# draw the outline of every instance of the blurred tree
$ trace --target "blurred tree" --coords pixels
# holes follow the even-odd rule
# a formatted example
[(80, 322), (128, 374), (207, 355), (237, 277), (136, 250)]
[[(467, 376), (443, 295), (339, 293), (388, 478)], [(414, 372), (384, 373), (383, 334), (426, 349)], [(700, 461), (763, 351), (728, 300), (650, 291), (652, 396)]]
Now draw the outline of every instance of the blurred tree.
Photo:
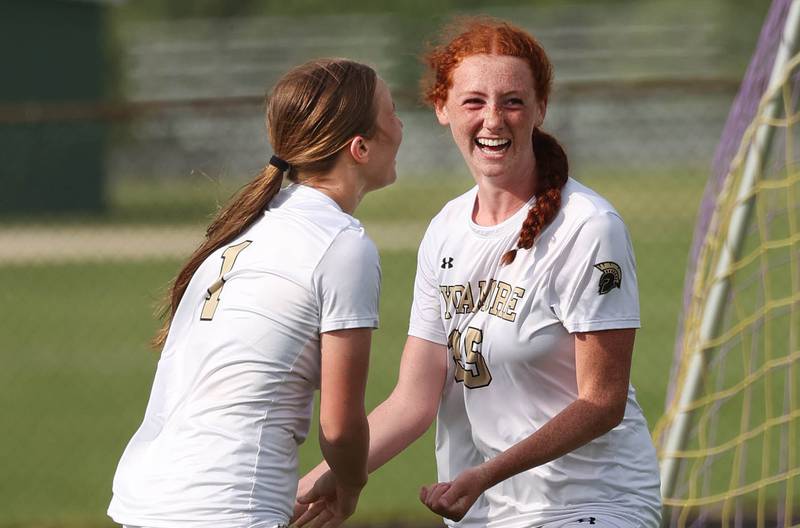
[[(31, 213), (63, 211), (101, 211), (104, 207), (104, 165), (106, 124), (93, 119), (77, 120), (51, 116), (55, 107), (62, 114), (75, 113), (76, 106), (96, 103), (105, 98), (109, 87), (114, 85), (114, 70), (108, 68), (112, 62), (106, 53), (108, 41), (105, 14), (108, 2), (50, 0), (44, 1), (5, 0), (0, 8), (0, 62), (3, 66), (4, 80), (0, 87), (0, 104), (5, 107), (0, 125), (0, 143), (3, 162), (0, 166), (0, 180), (4, 182), (4, 191), (0, 197), (0, 213)], [(24, 119), (20, 120), (20, 107), (27, 104)]]

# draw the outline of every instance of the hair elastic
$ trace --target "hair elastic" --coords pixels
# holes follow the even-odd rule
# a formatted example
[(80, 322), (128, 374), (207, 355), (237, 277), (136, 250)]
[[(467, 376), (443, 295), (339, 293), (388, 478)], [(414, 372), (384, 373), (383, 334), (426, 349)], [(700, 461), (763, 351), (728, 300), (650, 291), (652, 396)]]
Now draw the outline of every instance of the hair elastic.
[(269, 164), (277, 168), (282, 172), (285, 172), (290, 169), (290, 164), (277, 156), (273, 155), (270, 159)]

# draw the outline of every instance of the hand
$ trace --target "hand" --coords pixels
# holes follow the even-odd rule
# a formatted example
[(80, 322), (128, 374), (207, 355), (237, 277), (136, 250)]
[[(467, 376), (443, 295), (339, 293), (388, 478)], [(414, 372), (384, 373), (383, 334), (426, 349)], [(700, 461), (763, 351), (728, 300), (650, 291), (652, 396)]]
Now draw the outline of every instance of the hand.
[(454, 480), (450, 482), (439, 483), (423, 487), (420, 492), (420, 499), (431, 511), (454, 521), (460, 521), (486, 488), (486, 476), (479, 466), (464, 471)]
[(308, 492), (297, 497), (292, 525), (299, 528), (307, 525), (311, 528), (335, 528), (353, 514), (363, 485), (345, 485), (339, 482), (331, 472), (327, 471), (316, 481)]
[[(309, 508), (311, 504), (299, 502), (301, 497), (309, 496), (328, 497), (333, 501), (335, 496), (335, 480), (329, 470), (319, 466), (301, 478), (298, 484), (293, 514), (289, 524), (291, 524), (300, 518)], [(306, 523), (310, 519), (306, 519)]]

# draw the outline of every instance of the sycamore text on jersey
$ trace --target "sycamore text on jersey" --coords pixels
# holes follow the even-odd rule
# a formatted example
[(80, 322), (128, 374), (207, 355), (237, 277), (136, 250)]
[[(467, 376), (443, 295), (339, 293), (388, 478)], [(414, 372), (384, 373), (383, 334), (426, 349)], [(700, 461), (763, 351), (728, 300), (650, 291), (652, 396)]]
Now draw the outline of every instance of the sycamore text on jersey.
[(515, 309), (518, 301), (523, 298), (526, 292), (524, 288), (516, 287), (504, 282), (493, 279), (478, 281), (477, 292), (477, 303), (471, 283), (451, 285), (440, 285), (439, 290), (444, 300), (444, 319), (452, 319), (453, 310), (457, 314), (476, 313), (480, 310), (489, 314), (511, 322), (515, 321), (517, 315)]

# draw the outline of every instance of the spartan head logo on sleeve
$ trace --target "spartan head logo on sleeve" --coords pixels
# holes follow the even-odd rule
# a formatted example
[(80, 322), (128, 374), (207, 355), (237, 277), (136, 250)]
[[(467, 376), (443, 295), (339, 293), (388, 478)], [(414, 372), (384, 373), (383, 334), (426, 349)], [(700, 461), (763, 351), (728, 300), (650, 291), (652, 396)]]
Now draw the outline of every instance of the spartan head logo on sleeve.
[(621, 288), (622, 271), (619, 265), (614, 262), (609, 261), (594, 265), (595, 268), (601, 271), (601, 276), (599, 280), (599, 287), (598, 294), (601, 295), (608, 293), (614, 288)]

